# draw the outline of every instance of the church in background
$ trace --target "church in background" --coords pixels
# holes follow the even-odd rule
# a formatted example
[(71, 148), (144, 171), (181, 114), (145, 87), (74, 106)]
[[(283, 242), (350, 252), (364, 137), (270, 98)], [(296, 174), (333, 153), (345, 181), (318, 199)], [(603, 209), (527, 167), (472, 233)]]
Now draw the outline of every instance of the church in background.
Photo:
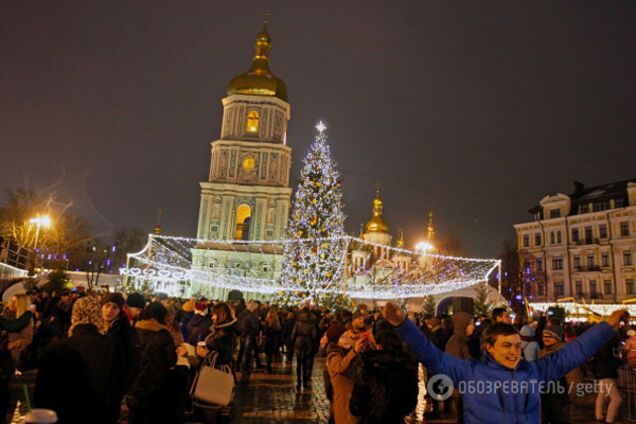
[[(208, 180), (200, 183), (201, 192), (197, 238), (205, 240), (263, 240), (270, 241), (283, 238), (290, 210), (292, 189), (290, 185), (291, 149), (287, 143), (286, 131), (291, 114), (285, 82), (274, 76), (269, 67), (271, 45), (271, 39), (265, 22), (263, 30), (257, 36), (253, 61), (248, 71), (237, 76), (228, 83), (227, 96), (222, 99), (223, 113), (220, 139), (211, 142), (211, 162)], [(279, 274), (281, 263), (280, 248), (267, 244), (257, 252), (245, 252), (227, 245), (210, 242), (197, 245), (192, 251), (192, 267), (199, 270), (205, 269), (222, 274), (272, 279)], [(219, 289), (216, 297), (225, 298), (229, 290)]]
[[(222, 99), (223, 113), (220, 139), (211, 142), (211, 160), (208, 180), (200, 183), (201, 192), (197, 236), (198, 241), (192, 250), (192, 270), (216, 274), (219, 280), (225, 276), (242, 277), (270, 282), (279, 278), (283, 259), (283, 245), (274, 241), (284, 239), (291, 206), (290, 170), (292, 149), (288, 146), (286, 134), (291, 115), (285, 83), (271, 72), (269, 65), (272, 42), (265, 23), (263, 29), (257, 36), (253, 61), (248, 71), (237, 76), (228, 83), (227, 96)], [(343, 286), (382, 284), (397, 273), (416, 272), (426, 266), (425, 259), (415, 258), (404, 250), (404, 233), (400, 229), (395, 243), (383, 215), (383, 202), (378, 185), (372, 203), (371, 217), (361, 230), (358, 242), (352, 242), (348, 247)], [(471, 310), (476, 293), (473, 287), (436, 296), (439, 314), (454, 310)], [(206, 283), (201, 283), (201, 293), (213, 298), (227, 299), (232, 290), (228, 288), (217, 288), (210, 290)], [(433, 249), (435, 232), (430, 211), (425, 249)], [(424, 298), (413, 298), (407, 301), (412, 310), (420, 311)], [(245, 298), (267, 298), (260, 293), (243, 293)], [(493, 288), (490, 294), (494, 303), (500, 298)], [(358, 302), (378, 303), (368, 299), (354, 299)], [(196, 282), (193, 282), (192, 294), (197, 294)], [(264, 241), (247, 244), (242, 241)]]

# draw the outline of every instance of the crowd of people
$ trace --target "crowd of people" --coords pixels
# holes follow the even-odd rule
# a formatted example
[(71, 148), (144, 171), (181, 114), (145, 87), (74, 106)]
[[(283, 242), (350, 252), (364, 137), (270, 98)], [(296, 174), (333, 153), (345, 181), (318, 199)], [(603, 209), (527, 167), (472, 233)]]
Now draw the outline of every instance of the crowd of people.
[[(10, 408), (9, 384), (16, 373), (37, 367), (34, 406), (55, 410), (61, 423), (117, 423), (124, 404), (129, 423), (181, 423), (186, 413), (199, 413), (189, 394), (192, 381), (207, 358), (214, 354), (216, 368), (229, 367), (237, 381), (247, 380), (255, 368), (271, 374), (273, 362), (282, 360), (289, 367), (295, 357), (296, 391), (301, 392), (311, 387), (315, 355), (326, 356), (322, 378), (331, 407), (330, 421), (337, 424), (360, 423), (402, 423), (418, 403), (418, 362), (424, 365), (427, 378), (443, 373), (453, 381), (456, 389), (450, 400), (427, 394), (430, 407), (423, 418), (440, 418), (445, 411), (461, 422), (501, 422), (568, 423), (576, 385), (582, 382), (584, 363), (605, 390), (598, 391), (595, 413), (599, 422), (614, 422), (622, 398), (617, 388), (618, 368), (624, 360), (636, 367), (636, 331), (623, 326), (627, 319), (622, 312), (612, 315), (607, 323), (593, 326), (564, 324), (561, 320), (548, 318), (512, 323), (506, 308), (495, 308), (490, 316), (473, 316), (464, 312), (441, 318), (404, 313), (389, 303), (380, 312), (359, 304), (355, 311), (329, 311), (308, 303), (290, 308), (253, 300), (226, 302), (196, 298), (185, 300), (152, 297), (148, 299), (138, 293), (63, 291), (57, 293), (17, 294), (2, 312), (0, 412), (6, 416)], [(551, 381), (564, 390), (530, 391), (523, 393), (464, 393), (457, 389), (465, 381)]]
[[(368, 314), (344, 312), (336, 315), (308, 304), (300, 307), (280, 307), (257, 301), (220, 302), (199, 298), (185, 301), (163, 297), (146, 299), (139, 293), (128, 294), (78, 290), (55, 293), (17, 294), (2, 312), (2, 401), (0, 413), (6, 417), (10, 409), (9, 382), (24, 369), (37, 368), (33, 406), (55, 410), (61, 423), (91, 422), (100, 423), (119, 422), (123, 404), (129, 423), (179, 423), (186, 413), (194, 410), (189, 388), (200, 366), (209, 355), (215, 354), (215, 367), (230, 366), (236, 379), (246, 381), (254, 368), (271, 373), (273, 362), (284, 357), (289, 366), (296, 357), (295, 371), (298, 391), (310, 388), (315, 354), (329, 355), (329, 371), (324, 374), (337, 417), (350, 416), (349, 399), (360, 417), (368, 415), (366, 404), (372, 396), (385, 403), (390, 415), (400, 394), (389, 402), (384, 391), (376, 391), (372, 382), (392, 374), (409, 372), (411, 396), (410, 402), (396, 413), (403, 416), (413, 409), (417, 394), (417, 376), (415, 363), (395, 333), (377, 334), (374, 317)], [(356, 373), (344, 363), (358, 357), (363, 365)], [(403, 376), (397, 375), (385, 387), (391, 389)], [(361, 422), (390, 422), (383, 419)], [(386, 372), (378, 374), (379, 363)]]

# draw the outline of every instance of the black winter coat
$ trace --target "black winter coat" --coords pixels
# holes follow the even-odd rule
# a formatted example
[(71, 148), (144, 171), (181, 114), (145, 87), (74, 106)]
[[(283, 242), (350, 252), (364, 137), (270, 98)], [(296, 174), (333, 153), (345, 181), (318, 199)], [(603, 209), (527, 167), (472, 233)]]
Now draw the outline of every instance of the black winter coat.
[(118, 341), (100, 334), (95, 326), (90, 324), (81, 324), (76, 326), (71, 336), (48, 346), (40, 362), (35, 391), (35, 406), (53, 409), (58, 413), (59, 423), (83, 423), (90, 416), (90, 421), (97, 423), (116, 423), (119, 417), (121, 400), (124, 393), (124, 356), (122, 348)]
[(204, 316), (199, 314), (195, 314), (188, 323), (187, 328), (188, 336), (186, 341), (190, 344), (196, 346), (199, 341), (204, 341), (209, 333), (212, 322), (211, 317), (207, 315)]
[(123, 367), (125, 371), (124, 388), (127, 390), (138, 374), (140, 366), (139, 361), (139, 344), (136, 331), (129, 323), (123, 312), (111, 325), (105, 335), (118, 341), (121, 345), (124, 355), (124, 362)]
[(31, 311), (27, 311), (17, 319), (0, 318), (0, 379), (7, 381), (11, 380), (15, 371), (15, 365), (8, 349), (8, 332), (17, 333), (21, 331), (31, 323), (34, 317), (33, 313)]
[(235, 347), (235, 338), (236, 332), (235, 328), (236, 320), (231, 320), (233, 321), (213, 327), (212, 331), (205, 340), (207, 347), (209, 351), (215, 351), (219, 353), (216, 364), (218, 366), (231, 364), (233, 354)]
[(140, 371), (127, 393), (127, 404), (130, 409), (140, 410), (151, 410), (158, 416), (165, 412), (165, 417), (171, 416), (176, 399), (169, 384), (171, 380), (171, 369), (176, 365), (177, 357), (172, 337), (165, 327), (153, 319), (138, 321), (136, 326), (140, 347)]
[(444, 352), (447, 341), (443, 329), (439, 326), (430, 331), (428, 336), (430, 341), (439, 349)]
[(295, 318), (286, 318), (283, 322), (281, 332), (281, 339), (283, 344), (288, 345), (289, 345), (289, 343), (293, 341), (291, 337), (293, 328), (294, 328), (296, 320)]
[(278, 330), (264, 322), (263, 327), (263, 333), (264, 337), (263, 350), (266, 354), (273, 354), (277, 352), (280, 344), (280, 330)]
[(246, 309), (239, 315), (239, 325), (241, 334), (241, 337), (251, 337), (255, 338), (258, 336), (260, 329), (260, 323), (258, 319), (254, 313)]
[(360, 424), (385, 424), (404, 423), (404, 417), (412, 412), (417, 405), (418, 391), (418, 374), (417, 365), (413, 358), (406, 353), (381, 350), (372, 350), (364, 352), (361, 356), (361, 364), (356, 369), (354, 377), (354, 385), (350, 402), (350, 412), (354, 415), (360, 417)]
[(318, 328), (317, 323), (312, 314), (302, 313), (298, 318), (292, 331), (292, 338), (294, 341), (294, 346), (296, 350), (305, 352), (308, 351), (312, 351), (315, 349), (315, 345), (318, 340)]
[(593, 360), (593, 373), (595, 379), (617, 379), (618, 375), (617, 368), (621, 365), (621, 361), (614, 354), (614, 350), (618, 348), (618, 342), (616, 338), (614, 338), (600, 348)]

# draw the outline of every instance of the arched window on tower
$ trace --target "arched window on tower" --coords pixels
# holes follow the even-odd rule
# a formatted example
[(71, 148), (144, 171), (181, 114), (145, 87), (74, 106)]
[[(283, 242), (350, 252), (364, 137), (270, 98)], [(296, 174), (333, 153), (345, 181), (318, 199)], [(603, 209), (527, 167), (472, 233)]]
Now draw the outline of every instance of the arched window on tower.
[(249, 205), (245, 204), (241, 204), (238, 208), (236, 214), (236, 222), (234, 238), (236, 240), (248, 240), (249, 236), (249, 227), (251, 219), (251, 209)]
[(254, 134), (258, 133), (259, 129), (259, 112), (254, 110), (250, 111), (249, 111), (247, 116), (246, 131), (249, 133)]

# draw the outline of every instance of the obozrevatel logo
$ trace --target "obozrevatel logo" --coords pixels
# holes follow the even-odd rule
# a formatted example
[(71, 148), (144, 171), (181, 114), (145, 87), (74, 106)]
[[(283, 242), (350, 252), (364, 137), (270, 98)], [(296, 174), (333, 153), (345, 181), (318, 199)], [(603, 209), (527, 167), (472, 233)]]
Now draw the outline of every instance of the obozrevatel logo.
[(434, 400), (442, 401), (448, 399), (452, 395), (454, 387), (453, 383), (450, 377), (446, 375), (442, 374), (437, 374), (428, 380), (427, 385), (427, 391), (431, 396)]

